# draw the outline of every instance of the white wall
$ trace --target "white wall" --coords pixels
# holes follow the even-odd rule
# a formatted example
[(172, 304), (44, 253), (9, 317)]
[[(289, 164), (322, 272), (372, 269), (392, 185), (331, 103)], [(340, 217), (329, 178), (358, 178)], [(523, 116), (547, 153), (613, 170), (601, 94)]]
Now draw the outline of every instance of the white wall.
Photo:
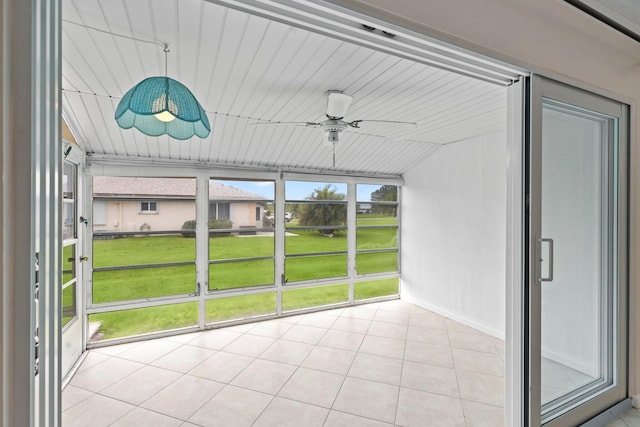
[[(631, 129), (630, 236), (629, 260), (639, 259), (640, 239), (640, 150), (636, 149), (638, 142), (638, 124), (640, 120), (640, 110), (637, 106), (640, 99), (640, 45), (636, 41), (605, 25), (562, 0), (459, 0), (418, 2), (414, 0), (342, 0), (338, 2), (405, 26), (438, 35), (448, 40), (510, 62), (625, 101), (631, 105)], [(640, 263), (631, 262), (629, 267), (630, 293), (630, 393), (635, 396), (635, 404), (640, 406)]]
[[(637, 107), (640, 100), (640, 45), (636, 41), (605, 25), (561, 0), (450, 0), (446, 1), (384, 0), (330, 0), (426, 33), (438, 35), (450, 41), (553, 77), (600, 92), (631, 104), (631, 128), (630, 237), (629, 260), (637, 260), (640, 240), (640, 174), (640, 152), (637, 148), (640, 111)], [(636, 405), (640, 405), (640, 263), (632, 261), (629, 266), (630, 294), (630, 394), (636, 396)]]
[(404, 175), (405, 183), (402, 189), (401, 237), (402, 241), (402, 298), (427, 308), (504, 339), (505, 300), (506, 198), (506, 133), (494, 133), (444, 146), (436, 151)]

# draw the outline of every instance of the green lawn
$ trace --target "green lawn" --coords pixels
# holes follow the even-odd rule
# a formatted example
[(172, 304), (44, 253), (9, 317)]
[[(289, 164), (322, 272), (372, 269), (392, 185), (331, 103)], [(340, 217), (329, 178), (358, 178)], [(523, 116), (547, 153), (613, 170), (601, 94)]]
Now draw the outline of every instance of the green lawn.
[[(128, 268), (112, 271), (95, 271), (93, 275), (93, 303), (99, 303), (165, 296), (190, 294), (196, 292), (195, 238), (179, 236), (147, 236), (95, 241), (93, 250), (94, 268), (99, 268), (182, 262), (189, 262), (189, 265), (142, 268)], [(274, 252), (274, 238), (269, 236), (241, 237), (226, 235), (209, 238), (209, 291), (274, 284), (273, 256)], [(285, 237), (287, 255), (310, 253), (346, 252), (342, 254), (288, 257), (285, 264), (287, 282), (347, 276), (346, 232), (327, 237), (313, 230), (289, 230), (297, 235)], [(89, 320), (101, 322), (105, 339), (197, 324), (197, 303), (181, 304), (91, 315)], [(387, 252), (357, 253), (357, 270), (359, 274), (393, 271), (397, 271), (397, 232), (395, 228), (359, 228), (357, 232), (357, 250), (378, 249), (391, 249)], [(215, 321), (246, 317), (275, 312), (275, 293), (267, 293), (207, 301), (207, 321)], [(348, 285), (334, 285), (283, 292), (283, 308), (287, 310), (328, 304), (348, 300)], [(383, 281), (373, 285), (356, 285), (357, 299), (396, 294), (398, 290), (397, 279), (393, 279), (391, 283)], [(367, 221), (367, 225), (389, 225), (389, 218), (371, 215), (358, 221)], [(269, 257), (269, 259), (242, 261), (242, 258)], [(237, 260), (232, 262), (215, 263), (220, 260)]]
[[(183, 303), (163, 306), (89, 315), (89, 322), (101, 322), (100, 331), (104, 340), (158, 331), (198, 325), (197, 303)], [(209, 300), (206, 303), (206, 322), (216, 322), (276, 313), (275, 292), (265, 293)], [(347, 301), (348, 297), (348, 285), (344, 284), (283, 291), (283, 308), (285, 312), (297, 309), (318, 306)], [(364, 300), (381, 296), (398, 294), (398, 279), (386, 279), (381, 280), (355, 283), (355, 300)]]

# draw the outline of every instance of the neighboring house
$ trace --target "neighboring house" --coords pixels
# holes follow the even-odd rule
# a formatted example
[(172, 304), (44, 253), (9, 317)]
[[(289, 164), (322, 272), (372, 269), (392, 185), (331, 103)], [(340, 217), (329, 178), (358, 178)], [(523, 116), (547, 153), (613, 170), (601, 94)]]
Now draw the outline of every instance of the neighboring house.
[[(196, 219), (196, 181), (191, 178), (148, 178), (95, 176), (93, 180), (93, 207), (92, 222), (94, 231), (145, 231), (180, 230), (185, 221)], [(268, 200), (261, 196), (227, 185), (214, 181), (209, 182), (209, 219), (232, 220), (232, 228), (249, 227), (262, 228), (265, 208)]]
[(356, 209), (358, 214), (365, 214), (372, 213), (373, 211), (373, 205), (370, 203), (357, 203), (357, 209)]

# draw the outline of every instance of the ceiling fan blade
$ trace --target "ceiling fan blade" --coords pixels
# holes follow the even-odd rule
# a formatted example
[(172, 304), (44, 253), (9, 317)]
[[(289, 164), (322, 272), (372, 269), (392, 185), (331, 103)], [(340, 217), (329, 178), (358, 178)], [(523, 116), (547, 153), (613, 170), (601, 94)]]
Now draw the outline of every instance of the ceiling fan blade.
[(347, 123), (350, 127), (356, 128), (360, 128), (360, 124), (369, 122), (374, 123), (384, 123), (404, 125), (415, 127), (417, 126), (417, 123), (413, 122), (400, 121), (386, 120), (355, 120)]
[(326, 115), (330, 118), (336, 120), (342, 119), (345, 115), (350, 105), (354, 98), (339, 91), (332, 91), (334, 90), (328, 92), (327, 99), (327, 108)]
[(300, 125), (312, 127), (316, 127), (321, 126), (321, 123), (309, 122), (253, 122), (248, 124), (253, 125)]

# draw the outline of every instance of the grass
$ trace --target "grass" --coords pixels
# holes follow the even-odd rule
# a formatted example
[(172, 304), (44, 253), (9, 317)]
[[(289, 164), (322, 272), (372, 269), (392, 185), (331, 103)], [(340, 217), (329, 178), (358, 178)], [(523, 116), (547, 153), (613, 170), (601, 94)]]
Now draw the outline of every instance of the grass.
[(282, 301), (283, 311), (290, 311), (298, 309), (313, 307), (348, 301), (348, 284), (341, 284), (337, 285), (333, 285), (301, 289), (289, 290), (283, 292)]
[[(195, 239), (181, 236), (146, 236), (94, 241), (93, 255), (95, 268), (114, 267), (181, 262), (194, 262), (190, 265), (141, 268), (127, 268), (110, 271), (93, 271), (93, 303), (99, 303), (188, 294), (196, 292)], [(218, 235), (209, 238), (209, 259), (213, 261), (234, 260), (233, 262), (209, 263), (209, 287), (211, 291), (274, 284), (274, 238), (270, 236), (244, 237)], [(105, 339), (197, 324), (197, 303), (184, 303), (171, 305), (90, 315), (90, 321), (100, 321)], [(366, 225), (397, 225), (397, 218), (380, 215), (358, 215), (357, 250), (380, 249), (392, 249), (386, 252), (357, 253), (357, 274), (397, 271), (397, 228), (367, 228)], [(207, 301), (206, 316), (208, 322), (247, 317), (275, 312), (275, 292), (211, 300)], [(347, 276), (347, 258), (346, 254), (293, 257), (287, 258), (285, 264), (287, 282)], [(346, 231), (330, 237), (323, 236), (315, 230), (289, 230), (297, 235), (285, 237), (285, 250), (287, 255), (310, 253), (347, 252)], [(291, 310), (328, 304), (348, 300), (348, 284), (283, 291), (283, 310)], [(397, 278), (390, 282), (381, 281), (356, 283), (356, 299), (398, 294)], [(264, 260), (241, 260), (254, 257), (271, 257)], [(296, 225), (294, 220), (287, 225)]]
[[(103, 335), (102, 339), (111, 339), (157, 331), (193, 326), (198, 324), (197, 303), (183, 303), (170, 305), (89, 315), (89, 322), (101, 322), (100, 331)], [(264, 293), (208, 300), (206, 304), (206, 318), (209, 323), (246, 318), (275, 313), (276, 309), (275, 292)], [(348, 284), (325, 286), (283, 291), (283, 311), (289, 311), (304, 308), (321, 306), (348, 300)], [(385, 279), (376, 281), (356, 282), (355, 287), (355, 300), (364, 300), (398, 293), (398, 279)]]

